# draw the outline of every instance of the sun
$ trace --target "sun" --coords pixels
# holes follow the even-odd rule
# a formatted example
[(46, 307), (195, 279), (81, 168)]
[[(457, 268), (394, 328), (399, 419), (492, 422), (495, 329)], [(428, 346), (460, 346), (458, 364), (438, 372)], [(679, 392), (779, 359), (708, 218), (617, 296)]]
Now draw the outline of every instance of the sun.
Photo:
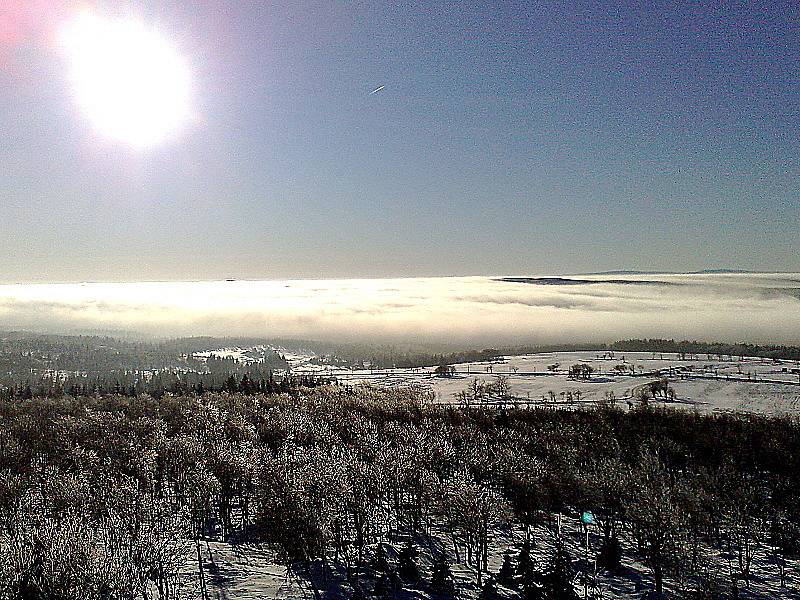
[(69, 62), (69, 75), (76, 101), (99, 134), (138, 147), (145, 147), (164, 142), (181, 129), (190, 117), (191, 93), (190, 71), (186, 62), (172, 45), (155, 31), (137, 20), (125, 19), (106, 19), (85, 11), (66, 24), (61, 32), (60, 42)]

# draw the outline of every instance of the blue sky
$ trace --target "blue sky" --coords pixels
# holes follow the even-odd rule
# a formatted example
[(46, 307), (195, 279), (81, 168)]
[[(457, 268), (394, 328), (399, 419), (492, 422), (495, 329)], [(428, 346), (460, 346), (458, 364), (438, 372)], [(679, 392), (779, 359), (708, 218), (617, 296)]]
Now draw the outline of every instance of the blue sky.
[[(676, 3), (374, 2), (212, 2), (147, 4), (136, 13), (178, 47), (192, 68), (196, 121), (160, 146), (140, 150), (96, 137), (72, 99), (63, 58), (48, 45), (48, 29), (71, 10), (69, 1), (51, 14), (46, 7), (27, 15), (24, 33), (2, 47), (0, 70), (0, 198), (4, 215), (0, 223), (0, 281), (48, 281), (252, 278), (387, 277), (433, 275), (562, 273), (618, 269), (691, 270), (720, 267), (799, 271), (795, 232), (800, 224), (799, 10), (795, 3)], [(94, 10), (116, 16), (132, 12), (131, 3), (102, 3)]]

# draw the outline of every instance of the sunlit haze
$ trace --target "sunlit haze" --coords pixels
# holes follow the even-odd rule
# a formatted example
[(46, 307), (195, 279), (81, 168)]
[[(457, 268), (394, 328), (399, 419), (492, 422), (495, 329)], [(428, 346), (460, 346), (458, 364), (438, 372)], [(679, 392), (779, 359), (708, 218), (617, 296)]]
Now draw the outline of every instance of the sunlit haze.
[(800, 313), (797, 309), (800, 274), (731, 275), (651, 275), (526, 279), (477, 277), (361, 280), (187, 282), (0, 286), (0, 329), (21, 328), (60, 332), (95, 332), (140, 333), (158, 337), (170, 335), (236, 335), (291, 336), (305, 339), (500, 344), (504, 343), (602, 341), (635, 337), (668, 337), (731, 341), (745, 340), (800, 343)]
[(138, 146), (145, 146), (164, 141), (184, 124), (190, 113), (190, 75), (184, 60), (156, 31), (133, 19), (105, 19), (87, 11), (80, 13), (63, 26), (60, 40), (69, 63), (69, 77), (74, 88), (75, 99), (99, 133)]

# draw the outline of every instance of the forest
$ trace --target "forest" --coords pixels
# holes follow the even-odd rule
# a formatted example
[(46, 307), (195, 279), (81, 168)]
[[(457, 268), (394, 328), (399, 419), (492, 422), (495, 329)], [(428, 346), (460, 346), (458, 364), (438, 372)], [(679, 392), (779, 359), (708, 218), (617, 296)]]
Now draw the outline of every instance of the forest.
[[(223, 338), (201, 337), (171, 339), (158, 341), (133, 341), (101, 336), (66, 336), (13, 332), (0, 334), (0, 397), (7, 399), (19, 398), (103, 395), (109, 393), (132, 396), (146, 394), (158, 398), (166, 393), (185, 394), (210, 391), (282, 393), (297, 385), (312, 386), (319, 382), (311, 377), (291, 378), (288, 362), (277, 352), (265, 346), (264, 340), (252, 338)], [(225, 346), (258, 348), (247, 364), (229, 357), (208, 356), (200, 360), (194, 354)]]
[[(7, 378), (23, 379), (32, 373), (53, 372), (80, 372), (89, 376), (94, 376), (127, 371), (209, 370), (202, 362), (191, 359), (193, 354), (226, 346), (251, 347), (266, 343), (263, 339), (251, 338), (226, 338), (196, 337), (159, 340), (131, 340), (102, 336), (79, 335), (75, 336), (31, 333), (25, 332), (0, 332), (0, 375)], [(277, 352), (264, 350), (260, 366), (273, 369), (287, 369), (287, 363)]]
[[(295, 386), (285, 393), (229, 392), (125, 396), (116, 394), (0, 400), (0, 599), (126, 599), (211, 598), (202, 547), (212, 541), (268, 547), (291, 576), (306, 582), (317, 598), (390, 598), (414, 590), (439, 598), (542, 598), (614, 597), (597, 585), (597, 571), (609, 580), (623, 576), (631, 560), (643, 566), (644, 592), (678, 598), (735, 598), (758, 586), (776, 591), (791, 586), (800, 548), (800, 424), (796, 419), (730, 414), (703, 415), (644, 406), (627, 411), (609, 405), (579, 410), (539, 408), (515, 410), (437, 407), (421, 392), (335, 385)], [(561, 521), (589, 514), (594, 562), (581, 561), (561, 530)], [(468, 585), (452, 576), (456, 566), (475, 575)], [(521, 532), (521, 543), (507, 544), (508, 531)], [(490, 557), (503, 552), (503, 566), (493, 569)]]

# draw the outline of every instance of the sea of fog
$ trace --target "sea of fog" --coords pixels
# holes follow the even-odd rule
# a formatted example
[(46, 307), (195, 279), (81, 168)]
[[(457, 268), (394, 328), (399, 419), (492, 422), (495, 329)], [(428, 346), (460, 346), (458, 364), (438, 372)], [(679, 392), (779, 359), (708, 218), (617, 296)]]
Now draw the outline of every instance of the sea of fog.
[(635, 337), (667, 337), (709, 340), (800, 343), (800, 274), (691, 274), (595, 275), (560, 277), (457, 277), (382, 279), (44, 284), (0, 285), (0, 329), (71, 333), (106, 331), (127, 331), (159, 336), (188, 335), (240, 335), (352, 341), (402, 341), (500, 344), (614, 340)]

